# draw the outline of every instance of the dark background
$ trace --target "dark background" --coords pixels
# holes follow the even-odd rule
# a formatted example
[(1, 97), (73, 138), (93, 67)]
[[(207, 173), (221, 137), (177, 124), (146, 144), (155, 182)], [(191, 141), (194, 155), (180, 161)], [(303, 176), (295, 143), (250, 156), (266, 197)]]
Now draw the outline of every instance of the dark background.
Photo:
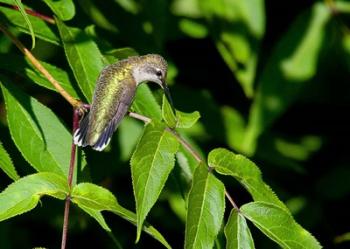
[[(316, 75), (304, 85), (298, 96), (288, 108), (259, 139), (256, 154), (249, 156), (261, 169), (264, 180), (290, 208), (296, 220), (316, 237), (325, 248), (349, 248), (349, 242), (336, 243), (337, 236), (350, 232), (348, 204), (350, 190), (349, 145), (349, 109), (350, 105), (349, 58), (337, 41), (342, 35), (342, 27), (348, 23), (346, 16), (337, 15), (331, 31), (327, 35), (325, 48), (320, 56)], [(141, 54), (152, 52), (162, 53), (179, 71), (170, 86), (176, 108), (183, 111), (200, 110), (205, 133), (193, 137), (205, 153), (216, 147), (228, 147), (219, 113), (222, 106), (231, 106), (238, 110), (247, 119), (252, 100), (246, 97), (235, 77), (222, 58), (210, 36), (196, 39), (182, 33), (176, 25), (179, 18), (170, 13), (162, 42), (158, 44), (157, 39), (147, 38), (140, 26), (141, 21), (151, 16), (157, 19), (157, 13), (145, 1), (141, 1), (144, 8), (137, 14), (131, 14), (112, 1), (95, 2), (96, 6), (121, 32), (116, 34), (100, 27), (95, 28), (99, 37), (116, 48), (127, 46), (132, 47)], [(29, 248), (40, 246), (51, 248), (59, 248), (63, 214), (64, 203), (45, 196), (39, 205), (31, 212), (0, 223), (0, 248)], [(121, 159), (117, 141), (118, 132), (113, 142), (113, 153), (104, 154), (88, 151), (89, 174), (93, 182), (108, 188), (117, 196), (120, 203), (127, 208), (134, 210), (134, 204), (129, 163)], [(304, 11), (310, 8), (316, 1), (266, 1), (266, 30), (259, 53), (257, 75), (262, 71), (276, 44), (287, 31), (295, 19)], [(96, 222), (83, 212), (74, 207), (71, 209), (68, 248), (113, 248), (113, 243), (108, 235)], [(172, 192), (173, 184), (170, 179), (166, 189), (146, 220), (161, 231), (173, 248), (183, 248), (184, 224), (172, 210), (167, 200), (167, 192)], [(303, 136), (315, 136), (320, 142), (319, 146), (303, 160), (288, 158), (279, 159), (281, 155), (269, 153), (272, 148), (271, 140), (273, 136), (281, 136), (286, 140), (298, 144)], [(161, 248), (160, 244), (144, 233), (139, 244), (135, 245), (136, 227), (114, 215), (105, 212), (106, 219), (123, 248)], [(55, 93), (22, 82), (20, 77), (5, 71), (0, 71), (12, 77), (28, 92), (53, 109), (69, 126), (71, 122), (71, 107)], [(0, 96), (0, 138), (11, 155), (20, 176), (34, 172), (22, 157), (11, 140), (6, 124), (3, 100)], [(34, 53), (40, 58), (64, 68), (68, 68), (61, 48), (39, 41)], [(243, 188), (229, 178), (221, 178), (239, 206), (251, 200)], [(77, 15), (72, 21), (68, 22), (70, 26), (85, 27), (93, 22), (89, 14), (83, 11), (83, 0), (76, 3)], [(256, 248), (279, 248), (250, 224)], [(50, 15), (50, 11), (43, 3), (27, 3), (34, 8)], [(0, 174), (0, 185), (2, 190), (11, 182), (4, 174)], [(30, 38), (22, 34), (21, 39), (29, 46)], [(14, 46), (10, 53), (19, 53)], [(103, 42), (98, 41), (103, 51)], [(157, 93), (157, 88), (151, 86)], [(205, 23), (204, 19), (199, 21)]]

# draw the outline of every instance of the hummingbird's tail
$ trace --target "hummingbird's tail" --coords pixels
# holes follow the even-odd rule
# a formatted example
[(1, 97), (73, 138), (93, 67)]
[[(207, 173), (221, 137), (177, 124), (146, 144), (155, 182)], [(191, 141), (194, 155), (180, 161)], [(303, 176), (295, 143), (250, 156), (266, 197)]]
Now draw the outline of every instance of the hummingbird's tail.
[(88, 142), (87, 139), (88, 130), (89, 120), (89, 113), (87, 113), (80, 122), (79, 127), (75, 132), (73, 136), (73, 140), (75, 145), (84, 147), (90, 144)]
[(89, 113), (87, 113), (80, 122), (79, 127), (75, 132), (73, 138), (74, 142), (77, 146), (81, 146), (84, 147), (90, 145), (94, 150), (101, 151), (108, 145), (115, 130), (118, 123), (118, 120), (114, 118), (109, 123), (105, 129), (101, 133), (96, 136), (92, 135), (90, 131), (89, 130)]

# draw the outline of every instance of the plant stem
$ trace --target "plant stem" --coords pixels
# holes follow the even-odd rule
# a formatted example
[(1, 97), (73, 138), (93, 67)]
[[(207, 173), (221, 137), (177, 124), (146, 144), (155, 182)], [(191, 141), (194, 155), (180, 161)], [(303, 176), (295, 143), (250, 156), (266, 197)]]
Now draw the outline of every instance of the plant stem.
[(10, 39), (18, 48), (29, 60), (38, 71), (42, 73), (45, 77), (68, 102), (75, 108), (76, 108), (80, 107), (81, 103), (81, 101), (75, 99), (67, 92), (63, 89), (59, 83), (42, 65), (34, 56), (17, 38), (4, 26), (0, 23), (0, 30), (6, 35), (10, 38)]
[[(52, 84), (57, 90), (75, 109), (74, 113), (74, 117), (78, 116), (83, 114), (87, 108), (88, 105), (80, 101), (73, 98), (69, 93), (64, 90), (61, 86), (54, 78), (41, 64), (27, 48), (9, 31), (0, 23), (0, 30), (11, 39), (11, 40), (20, 50), (32, 63)], [(199, 162), (205, 163), (204, 161), (194, 148), (186, 141), (174, 130), (168, 128), (168, 131), (172, 133), (182, 145), (185, 149), (189, 151), (192, 156)], [(62, 242), (62, 249), (63, 249), (65, 245), (66, 235), (68, 227), (68, 218), (70, 202), (70, 195), (66, 199), (65, 212), (65, 216), (64, 225), (63, 229)], [(68, 177), (68, 181), (71, 187), (73, 177), (73, 173), (75, 157), (75, 152), (76, 148), (74, 144), (72, 144), (72, 149), (71, 162), (70, 169)], [(129, 116), (147, 123), (151, 122), (151, 119), (147, 117), (137, 113), (129, 112)], [(239, 210), (238, 206), (235, 203), (229, 193), (225, 189), (225, 194), (228, 199), (235, 209)], [(74, 125), (78, 126), (78, 120), (75, 124), (73, 120), (73, 130), (75, 132)]]
[[(69, 193), (65, 201), (64, 217), (62, 233), (61, 248), (61, 249), (65, 249), (66, 247), (67, 237), (68, 233), (69, 215), (71, 197)], [(68, 185), (71, 192), (74, 173), (75, 160), (76, 152), (76, 146), (72, 141), (71, 152), (71, 156), (68, 175)], [(75, 109), (73, 113), (73, 135), (77, 128), (78, 128), (79, 124), (80, 109)]]
[[(202, 163), (206, 164), (205, 162), (197, 151), (185, 140), (174, 130), (169, 128), (165, 128), (168, 129), (166, 130), (173, 134), (182, 146), (195, 158), (198, 163)], [(129, 116), (147, 123), (151, 122), (151, 119), (147, 117), (137, 113), (129, 112)], [(239, 211), (239, 207), (238, 206), (234, 201), (232, 197), (226, 189), (225, 190), (225, 195), (235, 210)], [(208, 167), (210, 171), (213, 168), (209, 167)]]
[[(29, 15), (34, 16), (47, 22), (51, 24), (55, 24), (55, 20), (51, 17), (44, 15), (33, 10), (26, 8), (25, 7), (25, 12)], [(18, 6), (6, 3), (2, 3), (1, 1), (0, 6), (3, 7), (8, 8), (16, 10), (19, 10)]]

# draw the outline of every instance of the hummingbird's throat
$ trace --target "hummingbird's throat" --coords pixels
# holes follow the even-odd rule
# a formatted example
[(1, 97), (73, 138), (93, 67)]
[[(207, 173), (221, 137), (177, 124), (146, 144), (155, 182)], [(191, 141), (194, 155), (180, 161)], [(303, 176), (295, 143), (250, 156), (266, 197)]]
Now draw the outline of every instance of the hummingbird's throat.
[(136, 85), (138, 85), (143, 82), (148, 81), (156, 83), (162, 87), (162, 82), (159, 78), (155, 72), (160, 69), (152, 68), (150, 68), (146, 66), (135, 66), (132, 71), (132, 74), (134, 79), (136, 83)]

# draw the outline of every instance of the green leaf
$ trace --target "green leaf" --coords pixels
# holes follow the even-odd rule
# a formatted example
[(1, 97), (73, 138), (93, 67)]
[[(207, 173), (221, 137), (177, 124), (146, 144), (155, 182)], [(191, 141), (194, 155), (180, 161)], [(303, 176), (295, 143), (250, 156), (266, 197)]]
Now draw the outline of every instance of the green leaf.
[(217, 47), (222, 57), (235, 75), (240, 83), (247, 97), (253, 97), (253, 86), (257, 63), (257, 53), (260, 46), (260, 42), (265, 31), (265, 21), (264, 0), (201, 0), (198, 3), (203, 13), (210, 23), (210, 31), (215, 41)]
[(57, 25), (61, 38), (64, 48), (67, 59), (71, 68), (80, 88), (88, 101), (89, 102), (92, 100), (95, 84), (98, 77), (104, 66), (102, 59), (103, 58), (97, 46), (93, 40), (81, 30), (77, 28), (72, 28), (67, 26), (62, 22), (56, 18)]
[(0, 168), (14, 181), (19, 179), (20, 177), (17, 172), (8, 153), (7, 153), (0, 140)]
[[(39, 18), (32, 16), (27, 16), (32, 26), (35, 31), (34, 35), (38, 38), (49, 42), (54, 44), (59, 45), (59, 39), (46, 22)], [(8, 22), (16, 26), (20, 31), (28, 34), (32, 34), (28, 27), (28, 25), (23, 20), (23, 18), (20, 12), (12, 9), (5, 8), (1, 8), (0, 15), (0, 20), (6, 19), (4, 21)], [(8, 1), (11, 5), (13, 2)]]
[[(108, 190), (96, 185), (89, 183), (80, 183), (73, 188), (72, 195), (72, 202), (78, 205), (82, 209), (94, 218), (102, 227), (104, 229), (109, 232), (111, 231), (104, 219), (101, 213), (103, 211), (108, 211), (112, 212), (135, 225), (136, 225), (136, 215), (132, 212), (124, 208), (118, 204), (117, 200), (112, 193)], [(170, 246), (161, 234), (153, 227), (148, 224), (144, 224), (143, 230), (161, 243), (167, 248), (171, 248)]]
[(164, 94), (163, 96), (162, 107), (162, 117), (165, 122), (166, 123), (168, 127), (173, 128), (177, 127), (176, 126), (177, 121), (177, 117), (176, 117), (170, 104)]
[(118, 137), (120, 153), (120, 159), (124, 161), (129, 161), (130, 158), (142, 134), (144, 128), (142, 124), (137, 120), (134, 119), (127, 116), (123, 118), (123, 120), (118, 128)]
[(263, 182), (260, 170), (253, 162), (241, 155), (237, 155), (225, 149), (219, 148), (211, 151), (208, 156), (208, 165), (213, 168), (217, 172), (224, 175), (228, 175), (232, 176), (242, 184), (247, 191), (251, 194), (252, 198), (256, 201), (263, 201), (272, 203), (286, 210), (288, 210), (286, 206), (282, 203), (268, 185)]
[(212, 248), (216, 237), (220, 229), (222, 223), (225, 207), (225, 194), (224, 185), (210, 173), (204, 164), (200, 164), (197, 168), (194, 174), (192, 186), (188, 199), (188, 208), (186, 225), (185, 236), (185, 248), (188, 249), (193, 248), (197, 249), (204, 248)]
[(32, 50), (35, 46), (35, 35), (33, 27), (30, 20), (29, 19), (24, 7), (22, 4), (21, 0), (13, 0), (16, 4), (20, 13), (22, 16), (29, 30), (31, 36), (32, 42)]
[(143, 135), (131, 159), (131, 166), (134, 194), (136, 202), (137, 222), (137, 242), (139, 239), (143, 223), (150, 210), (157, 200), (172, 169), (173, 169), (175, 161), (175, 154), (178, 150), (179, 144), (176, 139), (166, 128), (162, 123), (150, 122), (146, 127)]
[(235, 209), (233, 209), (230, 214), (228, 221), (225, 227), (225, 234), (227, 241), (226, 249), (253, 249), (255, 248), (253, 239), (246, 221), (245, 217)]
[(163, 95), (162, 114), (163, 119), (168, 126), (168, 127), (173, 128), (190, 128), (197, 122), (200, 117), (200, 113), (197, 111), (190, 113), (186, 113), (179, 111), (176, 110), (176, 117), (172, 109), (170, 104), (165, 96), (166, 95)]
[(54, 0), (44, 0), (44, 1), (57, 16), (60, 19), (64, 21), (69, 20), (73, 18), (75, 14), (75, 6), (72, 0), (58, 0), (60, 1)]
[(332, 14), (328, 6), (322, 3), (316, 3), (311, 9), (301, 15), (292, 25), (288, 31), (278, 43), (260, 78), (257, 94), (251, 107), (247, 129), (244, 139), (243, 150), (246, 154), (250, 155), (255, 152), (257, 140), (260, 134), (272, 124), (288, 107), (295, 99), (306, 81), (311, 79), (316, 73), (318, 62), (318, 57), (320, 53), (325, 36), (326, 26)]
[(150, 118), (153, 120), (161, 120), (162, 116), (161, 108), (155, 99), (151, 91), (147, 85), (146, 84), (142, 84), (137, 87), (136, 95), (131, 108), (134, 111)]
[(21, 214), (27, 212), (31, 210), (36, 206), (40, 199), (41, 195), (47, 195), (63, 200), (69, 192), (68, 187), (67, 180), (63, 176), (52, 173), (46, 172), (41, 172), (43, 173), (38, 173), (21, 178), (8, 186), (5, 190), (0, 193), (0, 221), (2, 221)]
[(197, 111), (195, 111), (191, 113), (185, 113), (180, 111), (176, 111), (177, 121), (176, 128), (183, 128), (187, 129), (190, 128), (198, 121), (200, 117), (200, 113)]
[[(16, 73), (31, 80), (35, 83), (50, 90), (57, 91), (55, 87), (48, 81), (46, 77), (41, 74), (28, 60), (14, 54), (0, 54), (0, 61), (2, 61), (0, 68)], [(75, 98), (79, 98), (78, 94), (73, 87), (68, 75), (65, 71), (55, 66), (42, 61), (40, 62), (43, 66), (60, 84), (67, 92)], [(11, 60), (5, 59), (11, 56)]]
[(52, 172), (67, 176), (70, 159), (70, 149), (72, 141), (72, 137), (70, 133), (53, 112), (33, 98), (20, 91), (1, 76), (1, 88), (5, 101), (7, 113), (7, 119), (12, 139), (26, 160), (38, 171)]
[(110, 18), (105, 17), (104, 12), (99, 9), (96, 5), (96, 2), (91, 0), (79, 0), (76, 2), (78, 2), (81, 8), (86, 14), (86, 15), (90, 17), (93, 22), (94, 23), (99, 27), (100, 27), (114, 33), (118, 31), (118, 29), (110, 20)]
[(245, 123), (244, 119), (240, 113), (236, 110), (230, 107), (226, 106), (224, 106), (221, 110), (223, 120), (225, 128), (227, 144), (233, 149), (240, 151), (242, 151), (241, 147), (243, 143), (243, 139), (245, 134)]
[(196, 39), (203, 39), (207, 37), (208, 33), (208, 28), (203, 24), (195, 20), (187, 19), (184, 18), (179, 21), (179, 27), (183, 33), (187, 34), (186, 35)]
[(267, 236), (278, 244), (283, 248), (290, 249), (315, 249), (322, 248), (316, 239), (308, 232), (299, 225), (295, 221), (291, 215), (283, 209), (279, 207), (269, 203), (259, 202), (253, 202), (243, 205), (240, 209), (243, 215), (248, 219), (253, 222), (256, 227), (260, 230)]

